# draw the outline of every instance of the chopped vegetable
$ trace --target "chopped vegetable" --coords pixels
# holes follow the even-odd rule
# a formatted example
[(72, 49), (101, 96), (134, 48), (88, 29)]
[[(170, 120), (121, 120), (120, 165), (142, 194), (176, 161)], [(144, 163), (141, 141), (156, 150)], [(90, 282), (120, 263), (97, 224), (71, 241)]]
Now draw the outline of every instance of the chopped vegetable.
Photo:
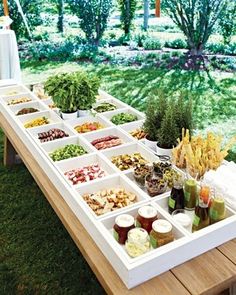
[(105, 103), (107, 102), (103, 103), (102, 103), (98, 105), (98, 106), (94, 108), (95, 111), (99, 113), (110, 111), (116, 110), (117, 108), (114, 104), (110, 103)]
[(101, 123), (97, 122), (87, 122), (81, 125), (79, 125), (73, 128), (79, 133), (84, 133), (94, 131), (101, 129), (105, 128), (104, 127)]
[(59, 148), (50, 153), (49, 155), (52, 159), (54, 161), (58, 161), (71, 158), (74, 157), (80, 156), (86, 154), (87, 152), (82, 146), (74, 144), (70, 144), (60, 148)]
[(138, 117), (135, 115), (128, 113), (120, 113), (115, 115), (111, 118), (111, 122), (115, 124), (116, 125), (118, 125), (134, 121), (138, 120)]

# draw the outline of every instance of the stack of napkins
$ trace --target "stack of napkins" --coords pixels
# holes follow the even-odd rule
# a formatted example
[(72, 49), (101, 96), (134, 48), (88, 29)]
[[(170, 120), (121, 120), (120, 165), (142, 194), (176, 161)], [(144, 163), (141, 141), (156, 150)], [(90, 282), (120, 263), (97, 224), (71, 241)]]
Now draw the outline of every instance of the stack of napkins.
[(208, 184), (210, 186), (215, 188), (215, 190), (223, 195), (227, 204), (232, 208), (236, 210), (236, 164), (233, 162), (225, 162), (215, 171), (211, 170), (205, 173), (204, 178), (204, 183)]

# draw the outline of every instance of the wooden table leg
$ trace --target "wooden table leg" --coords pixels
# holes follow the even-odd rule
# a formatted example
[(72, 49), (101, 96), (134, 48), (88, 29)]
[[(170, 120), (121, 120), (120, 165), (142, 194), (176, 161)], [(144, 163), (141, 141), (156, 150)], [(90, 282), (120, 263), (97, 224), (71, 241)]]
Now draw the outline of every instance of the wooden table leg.
[(9, 166), (9, 167), (14, 165), (15, 164), (16, 156), (16, 152), (14, 148), (9, 140), (5, 134), (4, 137), (4, 153), (3, 162), (4, 166)]
[(236, 293), (236, 283), (235, 283), (231, 286), (230, 291), (230, 295), (235, 295)]

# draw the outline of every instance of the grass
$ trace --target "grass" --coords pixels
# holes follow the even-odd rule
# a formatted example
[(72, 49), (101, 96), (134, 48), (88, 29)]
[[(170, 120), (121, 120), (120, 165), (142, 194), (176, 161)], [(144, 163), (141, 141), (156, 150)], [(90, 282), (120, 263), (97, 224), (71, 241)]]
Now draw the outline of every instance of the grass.
[[(9, 169), (2, 166), (3, 147), (2, 136), (0, 131), (0, 295), (25, 294), (104, 294), (104, 292), (84, 259), (50, 206), (27, 170), (22, 164)], [(115, 67), (94, 65), (79, 65), (75, 63), (54, 63), (28, 64), (24, 63), (23, 82), (28, 83), (45, 80), (48, 76), (57, 72), (72, 71), (83, 68), (98, 74), (102, 80), (102, 87), (115, 96), (141, 110), (145, 109), (145, 101), (148, 96), (155, 94), (156, 90), (161, 88), (169, 95), (181, 88), (190, 90), (194, 100), (194, 117), (198, 129), (212, 128), (218, 132), (222, 130), (227, 137), (236, 134), (235, 124), (236, 116), (236, 77), (232, 74), (196, 72), (172, 71), (170, 72), (153, 68)], [(236, 153), (231, 151), (228, 159), (236, 161)]]
[(151, 67), (142, 68), (132, 67), (117, 66), (68, 63), (46, 63), (48, 64), (24, 63), (23, 78), (26, 84), (37, 81), (44, 81), (48, 76), (58, 72), (69, 71), (74, 71), (82, 68), (91, 72), (95, 72), (101, 77), (102, 83), (102, 88), (106, 90), (113, 95), (141, 111), (145, 110), (145, 103), (148, 96), (155, 95), (157, 89), (162, 89), (168, 96), (180, 89), (189, 91), (188, 95), (192, 97), (194, 104), (194, 117), (196, 128), (200, 130), (208, 129), (212, 127), (217, 132), (224, 130), (224, 135), (226, 139), (236, 134), (236, 125), (231, 123), (236, 119), (236, 75), (228, 73), (175, 70), (170, 71)]
[(0, 132), (0, 243), (0, 295), (25, 294), (69, 294), (73, 295), (82, 294), (105, 294), (99, 283), (65, 229), (36, 184), (27, 169), (24, 165), (18, 165), (12, 168), (5, 168), (2, 164), (3, 149), (2, 132)]

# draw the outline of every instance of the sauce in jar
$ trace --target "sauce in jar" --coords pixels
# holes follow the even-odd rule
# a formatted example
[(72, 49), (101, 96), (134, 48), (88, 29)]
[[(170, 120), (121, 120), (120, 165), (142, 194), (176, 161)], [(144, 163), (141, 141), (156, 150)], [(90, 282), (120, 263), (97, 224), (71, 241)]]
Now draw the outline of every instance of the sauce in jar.
[(193, 179), (187, 179), (185, 182), (184, 188), (185, 202), (185, 209), (190, 210), (194, 210), (197, 202), (198, 195), (197, 188), (197, 184), (195, 180)]
[(136, 219), (136, 226), (145, 229), (149, 234), (152, 229), (152, 224), (156, 219), (157, 221), (157, 211), (155, 208), (145, 205), (147, 206), (140, 207), (138, 211), (138, 215)]
[(215, 197), (214, 196), (210, 209), (210, 224), (213, 224), (226, 218), (225, 202), (224, 198), (220, 195), (219, 195)]
[(174, 240), (174, 237), (172, 231), (172, 227), (171, 223), (166, 220), (160, 219), (155, 221), (154, 221), (152, 225), (152, 230), (150, 233), (150, 240), (151, 244), (154, 249), (158, 247), (162, 246)]
[(149, 251), (150, 247), (150, 243), (148, 234), (146, 230), (141, 228), (133, 228), (135, 229), (131, 229), (128, 234), (128, 239), (125, 244), (125, 247), (128, 254), (132, 257), (136, 257), (141, 255)]
[(124, 214), (117, 216), (115, 220), (115, 224), (113, 228), (113, 235), (117, 242), (124, 245), (127, 239), (128, 232), (135, 227), (134, 222), (134, 217), (128, 214)]

